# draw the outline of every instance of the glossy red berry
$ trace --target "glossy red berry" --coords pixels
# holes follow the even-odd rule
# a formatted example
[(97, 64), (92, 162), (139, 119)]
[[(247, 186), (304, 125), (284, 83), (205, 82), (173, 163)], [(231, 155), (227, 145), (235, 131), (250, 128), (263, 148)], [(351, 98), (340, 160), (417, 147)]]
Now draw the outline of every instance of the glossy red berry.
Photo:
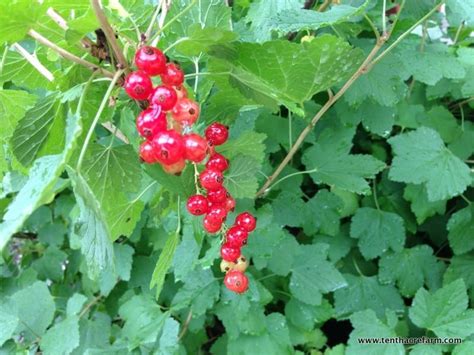
[(208, 145), (205, 139), (199, 135), (194, 133), (183, 135), (183, 139), (185, 147), (185, 159), (198, 163), (202, 161), (206, 157), (208, 149)]
[(214, 169), (222, 172), (226, 170), (229, 166), (229, 163), (227, 159), (222, 155), (218, 153), (213, 153), (210, 157), (206, 164), (206, 168), (209, 169)]
[(140, 157), (142, 161), (149, 164), (156, 163), (155, 153), (151, 142), (149, 141), (144, 141), (140, 146), (140, 152), (139, 150)]
[(135, 55), (135, 63), (137, 68), (145, 72), (149, 75), (154, 76), (164, 73), (166, 66), (166, 58), (164, 54), (158, 49), (154, 47), (148, 46), (144, 46), (139, 48)]
[(240, 255), (241, 251), (239, 247), (237, 247), (233, 246), (226, 242), (221, 247), (220, 253), (223, 260), (234, 262), (237, 260)]
[(169, 130), (158, 132), (152, 141), (153, 147), (155, 154), (156, 160), (163, 164), (168, 165), (176, 163), (184, 159), (184, 144), (182, 138), (180, 134), (173, 130)]
[(208, 190), (211, 190), (216, 189), (221, 187), (223, 182), (223, 176), (221, 172), (216, 170), (211, 169), (207, 169), (202, 172), (201, 172), (199, 176), (200, 182), (202, 187)]
[(161, 79), (163, 84), (173, 86), (179, 86), (183, 84), (184, 80), (184, 74), (183, 72), (177, 64), (173, 63), (168, 63), (166, 66), (165, 70), (161, 75)]
[(206, 216), (206, 217), (210, 223), (217, 224), (222, 224), (222, 222), (226, 219), (227, 215), (227, 211), (223, 206), (215, 205), (211, 205), (211, 206)]
[(187, 210), (188, 210), (190, 214), (197, 216), (202, 215), (207, 213), (209, 209), (208, 202), (207, 198), (205, 196), (201, 195), (194, 195), (190, 197), (189, 198), (187, 202)]
[(156, 87), (150, 97), (150, 102), (152, 106), (160, 106), (163, 111), (168, 111), (172, 109), (175, 105), (177, 101), (177, 95), (174, 89), (172, 87), (161, 85)]
[(236, 205), (236, 201), (235, 200), (232, 196), (228, 196), (225, 201), (224, 205), (227, 211), (230, 212), (234, 211)]
[(229, 245), (240, 248), (241, 247), (247, 243), (248, 233), (246, 230), (239, 226), (233, 226), (227, 231), (226, 236), (226, 241)]
[(228, 137), (228, 127), (222, 124), (215, 122), (210, 125), (206, 128), (205, 133), (206, 138), (212, 145), (217, 146), (222, 144), (226, 142)]
[(174, 88), (177, 94), (178, 100), (182, 99), (183, 98), (187, 98), (188, 94), (186, 88), (182, 85), (174, 87)]
[(208, 191), (207, 196), (208, 201), (212, 203), (221, 204), (222, 204), (226, 201), (227, 197), (228, 194), (226, 189), (222, 186), (218, 188), (217, 189)]
[(162, 166), (165, 172), (169, 174), (175, 175), (179, 175), (184, 169), (186, 165), (186, 163), (184, 159), (182, 159), (177, 162), (172, 164), (162, 164)]
[(256, 219), (253, 215), (248, 212), (243, 212), (237, 216), (235, 220), (235, 224), (241, 227), (246, 230), (246, 231), (251, 232), (256, 228)]
[(178, 101), (172, 110), (172, 116), (175, 121), (179, 122), (184, 125), (192, 125), (198, 119), (200, 111), (199, 105), (194, 101), (187, 98), (183, 98)]
[(231, 291), (238, 293), (244, 293), (248, 288), (248, 284), (249, 282), (247, 277), (241, 271), (235, 270), (231, 270), (225, 275), (224, 282), (225, 286)]
[(130, 97), (137, 100), (145, 100), (149, 98), (153, 90), (153, 84), (149, 76), (145, 72), (141, 71), (136, 71), (131, 73), (126, 77), (124, 86), (125, 90)]
[(217, 222), (211, 219), (206, 215), (203, 220), (203, 226), (205, 230), (209, 233), (215, 233), (219, 231), (221, 229), (223, 221)]
[(151, 138), (159, 132), (167, 129), (166, 113), (162, 112), (160, 107), (156, 107), (152, 108), (149, 108), (142, 111), (137, 118), (136, 123), (137, 130), (140, 135), (145, 138)]

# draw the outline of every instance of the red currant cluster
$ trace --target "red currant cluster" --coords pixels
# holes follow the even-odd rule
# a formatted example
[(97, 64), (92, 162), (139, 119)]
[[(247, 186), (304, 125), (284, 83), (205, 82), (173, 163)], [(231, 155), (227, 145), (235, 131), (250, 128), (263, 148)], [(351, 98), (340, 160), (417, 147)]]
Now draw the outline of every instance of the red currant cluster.
[[(125, 90), (131, 98), (148, 101), (149, 107), (142, 111), (137, 118), (136, 124), (139, 134), (145, 139), (140, 148), (141, 159), (147, 163), (160, 163), (165, 171), (171, 174), (178, 174), (185, 168), (186, 160), (199, 164), (209, 155), (205, 168), (199, 175), (200, 186), (206, 191), (205, 195), (200, 193), (200, 187), (196, 186), (197, 194), (190, 197), (187, 202), (187, 209), (193, 215), (204, 215), (203, 226), (208, 233), (216, 233), (222, 230), (228, 213), (234, 210), (236, 202), (223, 185), (224, 178), (223, 173), (229, 166), (228, 159), (215, 151), (215, 147), (224, 144), (228, 138), (228, 127), (219, 123), (213, 123), (205, 129), (205, 138), (189, 130), (198, 118), (200, 112), (199, 105), (188, 98), (186, 90), (183, 86), (184, 74), (176, 64), (167, 62), (165, 55), (156, 47), (144, 46), (136, 52), (135, 61), (138, 70), (129, 74), (125, 80)], [(224, 281), (227, 288), (238, 293), (246, 292), (248, 286), (248, 279), (244, 274), (249, 262), (241, 254), (241, 247), (246, 244), (248, 236), (256, 227), (256, 219), (247, 211), (237, 216), (234, 225), (225, 232), (225, 241), (221, 247), (221, 270), (226, 273)], [(159, 75), (162, 83), (154, 88), (151, 77)], [(173, 119), (168, 122), (168, 115)]]
[[(139, 133), (145, 140), (140, 147), (140, 158), (147, 163), (160, 163), (166, 172), (172, 174), (178, 174), (184, 169), (186, 160), (194, 162), (202, 162), (208, 153), (208, 144), (204, 138), (195, 133), (182, 134), (183, 130), (188, 130), (199, 117), (200, 109), (198, 104), (187, 97), (187, 90), (183, 87), (184, 73), (175, 63), (167, 63), (166, 57), (159, 49), (148, 46), (143, 46), (136, 52), (135, 61), (138, 70), (131, 73), (125, 79), (125, 90), (131, 98), (139, 100), (148, 100), (150, 106), (137, 115), (136, 126)], [(151, 77), (159, 75), (162, 83), (154, 88)], [(168, 114), (172, 118), (171, 125), (168, 121)]]

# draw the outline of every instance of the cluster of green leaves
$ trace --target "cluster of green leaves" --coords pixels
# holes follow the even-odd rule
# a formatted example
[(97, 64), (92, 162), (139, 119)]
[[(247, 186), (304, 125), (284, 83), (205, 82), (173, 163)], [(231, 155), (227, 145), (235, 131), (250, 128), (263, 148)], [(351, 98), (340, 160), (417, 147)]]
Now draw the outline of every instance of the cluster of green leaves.
[[(172, 0), (158, 43), (170, 58), (182, 63), (190, 96), (199, 101), (203, 112), (194, 129), (200, 133), (213, 120), (231, 125), (229, 142), (217, 148), (231, 160), (225, 186), (237, 200), (237, 209), (229, 218), (246, 209), (258, 216), (258, 228), (242, 251), (251, 260), (249, 292), (239, 296), (223, 287), (219, 263), (220, 238), (205, 235), (199, 219), (188, 216), (182, 202), (195, 191), (193, 166), (188, 166), (180, 176), (167, 176), (159, 166), (143, 166), (136, 153), (140, 141), (133, 122), (140, 108), (106, 77), (65, 59), (27, 34), (32, 30), (69, 52), (114, 73), (114, 64), (100, 61), (81, 47), (83, 38), (95, 41), (95, 30), (100, 27), (89, 1), (15, 0), (0, 3), (0, 123), (0, 353), (89, 354), (99, 353), (134, 354), (385, 354), (470, 354), (474, 345), (474, 171), (474, 96), (473, 1), (447, 0), (444, 10), (433, 14), (351, 85), (306, 138), (297, 153), (262, 198), (255, 199), (258, 188), (271, 175), (318, 110), (352, 76), (376, 42), (373, 27), (392, 29), (396, 16), (383, 17), (384, 1), (362, 0), (321, 1), (283, 0), (238, 0), (231, 2), (208, 0)], [(157, 1), (124, 0), (103, 2), (105, 13), (130, 61), (156, 10)], [(433, 0), (406, 1), (386, 48), (438, 4)], [(425, 336), (462, 338), (462, 345), (359, 344), (359, 337)], [(67, 21), (67, 29), (59, 26), (50, 8)], [(152, 29), (152, 41), (158, 36), (156, 22)]]

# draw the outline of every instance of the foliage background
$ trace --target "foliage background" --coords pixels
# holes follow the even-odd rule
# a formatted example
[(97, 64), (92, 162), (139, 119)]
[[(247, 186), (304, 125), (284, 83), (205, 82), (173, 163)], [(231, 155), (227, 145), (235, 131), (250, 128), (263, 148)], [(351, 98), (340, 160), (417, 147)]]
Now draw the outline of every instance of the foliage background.
[[(1, 44), (0, 89), (0, 180), (0, 248), (0, 353), (91, 354), (101, 353), (214, 354), (417, 354), (470, 354), (474, 345), (474, 230), (473, 149), (474, 46), (471, 34), (474, 23), (474, 1), (447, 0), (444, 12), (433, 11), (439, 2), (430, 0), (406, 1), (394, 28), (395, 15), (385, 19), (383, 12), (395, 5), (390, 1), (343, 0), (318, 13), (322, 2), (235, 0), (231, 8), (222, 0), (173, 0), (161, 30), (159, 46), (185, 67), (188, 89), (203, 106), (198, 132), (215, 119), (231, 125), (231, 140), (220, 149), (231, 159), (231, 168), (226, 178), (228, 188), (238, 200), (236, 213), (249, 209), (258, 216), (258, 228), (243, 251), (251, 259), (249, 292), (239, 296), (224, 289), (218, 265), (219, 238), (205, 235), (198, 220), (183, 213), (183, 202), (194, 189), (192, 166), (179, 177), (166, 176), (159, 167), (140, 165), (136, 152), (139, 142), (133, 121), (140, 109), (99, 73), (91, 78), (91, 70), (60, 57), (56, 51), (32, 39), (31, 29), (73, 54), (98, 64), (78, 43), (86, 36), (94, 40), (94, 30), (100, 27), (89, 1), (15, 0), (0, 3)], [(139, 0), (104, 1), (104, 10), (129, 60), (155, 12), (156, 3)], [(376, 60), (324, 116), (268, 191), (255, 200), (256, 192), (289, 151), (309, 121), (358, 68), (384, 29), (394, 32)], [(359, 345), (357, 337), (420, 336), (462, 337), (463, 345)], [(38, 59), (55, 80), (49, 80), (23, 58), (18, 45)], [(68, 22), (65, 31), (46, 12), (51, 7)], [(116, 69), (104, 61), (100, 66), (112, 72)], [(419, 24), (413, 33), (407, 32), (413, 24)]]

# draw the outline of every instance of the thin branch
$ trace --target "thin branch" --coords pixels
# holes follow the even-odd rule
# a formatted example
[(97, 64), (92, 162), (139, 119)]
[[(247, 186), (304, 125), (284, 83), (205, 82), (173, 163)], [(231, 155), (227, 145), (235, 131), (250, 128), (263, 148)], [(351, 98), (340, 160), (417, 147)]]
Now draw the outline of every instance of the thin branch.
[(146, 31), (144, 36), (144, 40), (146, 41), (150, 38), (153, 28), (154, 25), (158, 17), (160, 11), (165, 1), (166, 0), (159, 0), (159, 2), (156, 8), (154, 14), (153, 12), (152, 18)]
[(58, 13), (52, 8), (51, 7), (47, 10), (46, 14), (62, 28), (62, 29), (66, 31), (69, 27), (66, 20)]
[(128, 71), (128, 64), (126, 59), (118, 43), (115, 32), (109, 23), (100, 3), (100, 0), (91, 0), (91, 4), (98, 20), (110, 46), (111, 47), (116, 59), (117, 59), (119, 68)]
[(178, 337), (178, 341), (179, 341), (183, 338), (186, 333), (190, 323), (192, 319), (192, 311), (190, 310), (187, 317), (182, 329)]
[(87, 134), (82, 147), (78, 160), (76, 167), (76, 170), (79, 172), (88, 146), (92, 137), (92, 135), (99, 120), (103, 111), (104, 111), (106, 103), (108, 102), (112, 92), (117, 82), (121, 76), (124, 70), (118, 70), (115, 74), (103, 98), (98, 110), (90, 127)]
[(102, 125), (105, 128), (110, 132), (117, 138), (121, 141), (126, 144), (128, 144), (130, 143), (128, 139), (121, 130), (114, 125), (111, 121), (109, 121), (102, 123)]
[(20, 45), (18, 43), (14, 43), (12, 46), (16, 49), (18, 53), (22, 55), (24, 59), (25, 59), (42, 75), (49, 81), (53, 81), (54, 79), (54, 75), (39, 61), (37, 57), (31, 54), (25, 49)]
[(351, 86), (360, 76), (367, 72), (367, 66), (381, 48), (387, 39), (388, 38), (382, 36), (379, 41), (378, 41), (364, 61), (357, 70), (338, 92), (334, 96), (330, 97), (323, 107), (318, 112), (313, 118), (308, 126), (303, 130), (291, 149), (271, 176), (267, 180), (260, 190), (257, 192), (256, 197), (259, 197), (265, 193), (273, 182), (279, 175), (290, 161), (301, 145), (304, 141), (306, 137), (312, 130), (316, 124), (330, 108)]
[(98, 295), (100, 296), (93, 297), (95, 298), (89, 302), (79, 314), (78, 317), (81, 318), (96, 304), (102, 299), (102, 295)]
[(98, 71), (106, 77), (113, 78), (114, 74), (102, 68), (101, 67), (81, 58), (60, 47), (43, 36), (34, 30), (32, 29), (28, 31), (28, 35), (29, 35), (37, 41), (42, 44), (51, 49), (57, 53), (64, 58), (73, 62), (81, 65), (93, 71)]

